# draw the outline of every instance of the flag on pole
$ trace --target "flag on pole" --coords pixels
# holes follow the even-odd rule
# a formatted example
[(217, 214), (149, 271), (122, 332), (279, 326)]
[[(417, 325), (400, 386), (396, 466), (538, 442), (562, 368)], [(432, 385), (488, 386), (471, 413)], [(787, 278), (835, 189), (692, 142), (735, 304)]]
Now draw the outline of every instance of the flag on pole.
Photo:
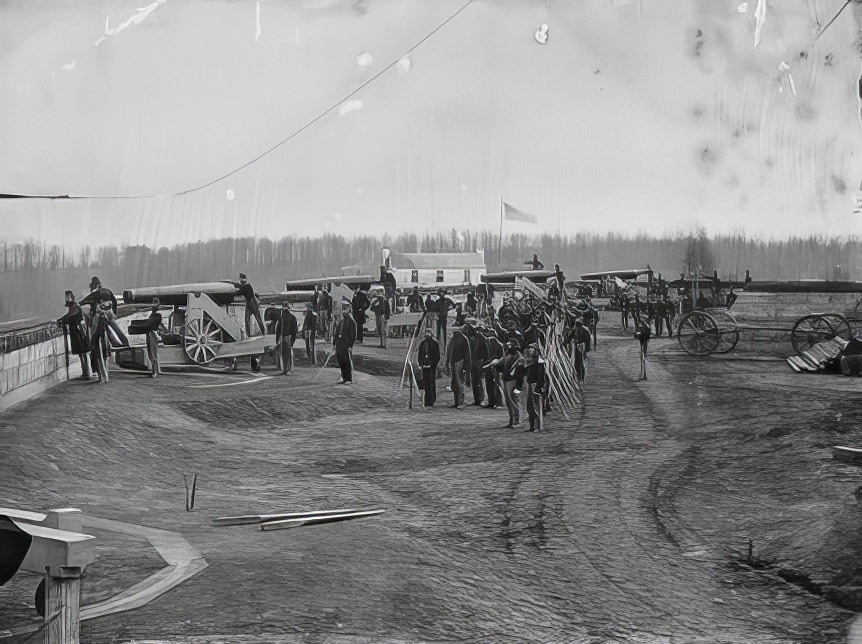
[(507, 221), (518, 221), (528, 223), (537, 224), (538, 220), (536, 216), (531, 214), (526, 213), (518, 209), (513, 207), (505, 202), (503, 202), (503, 219)]

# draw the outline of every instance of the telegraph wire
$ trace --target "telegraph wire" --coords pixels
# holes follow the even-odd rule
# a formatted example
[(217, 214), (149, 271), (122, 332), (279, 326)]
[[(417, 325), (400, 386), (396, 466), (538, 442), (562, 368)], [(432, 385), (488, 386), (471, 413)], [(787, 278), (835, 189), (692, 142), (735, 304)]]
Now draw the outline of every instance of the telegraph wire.
[(102, 199), (149, 199), (164, 196), (171, 197), (185, 195), (202, 190), (219, 182), (237, 173), (254, 164), (297, 136), (335, 110), (345, 102), (357, 94), (413, 52), (465, 10), (475, 0), (467, 0), (463, 5), (394, 60), (378, 72), (299, 128), (277, 143), (238, 167), (210, 181), (188, 189), (163, 195), (151, 194), (137, 195), (46, 195), (7, 193), (0, 193), (0, 199), (36, 199), (59, 200)]

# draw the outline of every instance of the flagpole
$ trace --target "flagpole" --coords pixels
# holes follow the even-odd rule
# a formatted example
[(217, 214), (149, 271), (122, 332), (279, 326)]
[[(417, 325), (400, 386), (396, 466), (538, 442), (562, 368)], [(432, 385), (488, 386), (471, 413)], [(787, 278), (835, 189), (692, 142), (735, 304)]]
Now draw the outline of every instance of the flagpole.
[(502, 239), (503, 217), (504, 213), (503, 204), (502, 193), (500, 196), (500, 225), (499, 229), (498, 252), (498, 270), (502, 269), (501, 268), (502, 258)]

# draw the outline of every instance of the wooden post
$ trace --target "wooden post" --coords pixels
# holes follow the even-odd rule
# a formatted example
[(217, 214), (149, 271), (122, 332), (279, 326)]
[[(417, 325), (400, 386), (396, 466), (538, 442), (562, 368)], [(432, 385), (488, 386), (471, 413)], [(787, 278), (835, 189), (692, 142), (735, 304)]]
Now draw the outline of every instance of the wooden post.
[(45, 621), (44, 644), (80, 644), (80, 602), (82, 569), (78, 567), (59, 566), (54, 568), (46, 568)]

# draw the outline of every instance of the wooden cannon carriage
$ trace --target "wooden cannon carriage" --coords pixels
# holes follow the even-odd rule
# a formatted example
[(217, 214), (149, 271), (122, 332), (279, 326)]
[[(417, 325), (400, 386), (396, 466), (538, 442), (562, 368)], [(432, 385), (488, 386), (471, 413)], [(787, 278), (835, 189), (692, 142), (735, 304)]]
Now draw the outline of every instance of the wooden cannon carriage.
[[(237, 359), (247, 357), (255, 359), (276, 347), (277, 325), (266, 334), (248, 336), (245, 329), (244, 314), (245, 303), (235, 283), (228, 281), (210, 282), (130, 289), (124, 291), (123, 299), (126, 304), (147, 305), (157, 296), (162, 306), (172, 307), (170, 312), (163, 313), (163, 321), (169, 333), (161, 334), (160, 362), (164, 365), (186, 365), (209, 366), (215, 363), (225, 367), (233, 367)], [(149, 366), (144, 345), (115, 349), (115, 359), (119, 367), (137, 370), (148, 370)], [(285, 315), (293, 315), (288, 308), (291, 304), (309, 301), (312, 294), (305, 290), (260, 295), (261, 304), (282, 308)], [(135, 335), (135, 319), (130, 324), (130, 334)], [(252, 320), (252, 331), (257, 329), (257, 323)]]
[[(857, 312), (862, 304), (862, 283), (845, 281), (804, 280), (793, 282), (751, 282), (738, 292), (736, 302), (729, 307), (698, 308), (683, 315), (676, 328), (680, 346), (690, 355), (705, 355), (731, 352), (739, 340), (741, 332), (770, 332), (781, 335), (788, 334), (793, 350), (800, 356), (816, 345), (833, 340), (849, 341), (854, 335), (853, 324), (859, 321)], [(819, 308), (830, 312), (814, 312)]]

